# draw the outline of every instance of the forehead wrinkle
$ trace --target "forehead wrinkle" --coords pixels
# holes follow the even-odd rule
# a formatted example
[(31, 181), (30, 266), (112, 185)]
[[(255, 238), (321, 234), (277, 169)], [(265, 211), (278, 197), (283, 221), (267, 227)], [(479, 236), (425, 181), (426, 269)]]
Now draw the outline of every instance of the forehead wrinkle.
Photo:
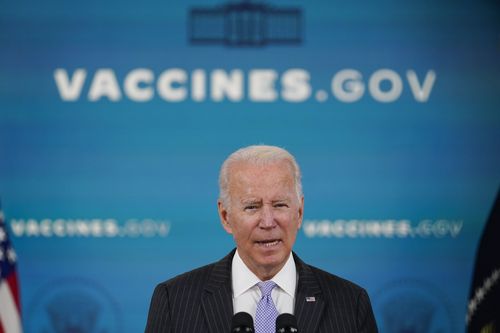
[(242, 203), (259, 203), (263, 200), (256, 198), (243, 198), (239, 201)]
[[(271, 179), (265, 179), (266, 175), (261, 177), (257, 177), (249, 176), (244, 174), (240, 177), (234, 177), (236, 178), (232, 184), (235, 186), (229, 186), (232, 187), (237, 188), (241, 191), (247, 196), (251, 196), (265, 188), (280, 189), (289, 187), (293, 191), (293, 182), (290, 178), (283, 175), (279, 177)], [(259, 198), (259, 195), (255, 196)]]
[(283, 188), (275, 184), (276, 185), (271, 185), (272, 189), (271, 190), (265, 189), (259, 190), (257, 185), (256, 191), (249, 187), (244, 187), (243, 190), (233, 189), (237, 191), (232, 191), (231, 196), (236, 200), (242, 203), (254, 203), (269, 202), (273, 203), (277, 202), (292, 201), (295, 195), (292, 185)]
[[(248, 199), (255, 199), (259, 200), (264, 199), (269, 200), (290, 199), (295, 193), (295, 181), (291, 167), (287, 161), (276, 161), (278, 162), (262, 165), (245, 162), (237, 162), (231, 165), (231, 169), (229, 175), (228, 191), (230, 200), (235, 200), (240, 201)], [(268, 189), (277, 189), (279, 193)], [(277, 169), (281, 171), (277, 173)]]

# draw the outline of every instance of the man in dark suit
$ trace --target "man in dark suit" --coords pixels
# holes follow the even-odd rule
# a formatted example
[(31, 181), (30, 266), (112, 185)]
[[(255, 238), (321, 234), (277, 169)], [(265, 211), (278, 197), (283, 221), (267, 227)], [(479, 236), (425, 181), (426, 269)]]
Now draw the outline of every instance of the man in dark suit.
[[(242, 311), (251, 314), (254, 319), (257, 333), (274, 332), (274, 322), (278, 313), (291, 313), (296, 316), (299, 332), (338, 332), (367, 333), (378, 332), (368, 296), (365, 290), (350, 282), (306, 264), (291, 251), (302, 222), (304, 203), (300, 177), (300, 170), (293, 156), (283, 149), (272, 146), (250, 146), (239, 150), (230, 155), (222, 165), (219, 179), (220, 193), (218, 208), (223, 227), (235, 239), (236, 249), (220, 261), (181, 275), (158, 285), (153, 293), (146, 329), (146, 333), (173, 332), (205, 332), (220, 333), (229, 332), (232, 315)], [(266, 321), (273, 322), (269, 326)]]

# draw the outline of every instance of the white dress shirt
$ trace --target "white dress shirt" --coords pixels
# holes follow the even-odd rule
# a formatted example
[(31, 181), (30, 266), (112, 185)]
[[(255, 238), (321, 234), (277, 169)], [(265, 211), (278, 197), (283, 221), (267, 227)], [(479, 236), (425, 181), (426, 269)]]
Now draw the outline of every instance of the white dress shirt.
[[(256, 314), (257, 304), (261, 297), (261, 292), (257, 284), (260, 280), (245, 264), (239, 255), (237, 250), (232, 261), (232, 277), (233, 305), (234, 313), (242, 312), (248, 312), (254, 319)], [(294, 313), (294, 304), (296, 287), (298, 279), (294, 259), (291, 253), (288, 259), (283, 267), (271, 280), (278, 285), (272, 291), (271, 296), (276, 307), (279, 313)]]

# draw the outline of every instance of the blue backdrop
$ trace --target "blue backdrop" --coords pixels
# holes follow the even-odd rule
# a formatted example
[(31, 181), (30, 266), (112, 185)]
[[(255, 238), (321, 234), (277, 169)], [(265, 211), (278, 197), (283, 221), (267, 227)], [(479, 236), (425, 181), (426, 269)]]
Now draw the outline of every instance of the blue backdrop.
[(25, 332), (60, 332), (56, 327), (79, 327), (89, 332), (141, 332), (144, 327), (151, 294), (157, 283), (189, 269), (220, 259), (233, 247), (233, 241), (220, 226), (216, 210), (218, 168), (227, 155), (239, 147), (259, 143), (283, 146), (295, 155), (302, 168), (306, 218), (294, 248), (305, 261), (358, 283), (368, 289), (381, 332), (461, 332), (465, 324), (465, 311), (476, 246), (500, 182), (500, 5), (493, 1), (315, 1), (223, 2), (216, 0), (163, 1), (0, 1), (0, 194), (10, 234), (17, 252)]

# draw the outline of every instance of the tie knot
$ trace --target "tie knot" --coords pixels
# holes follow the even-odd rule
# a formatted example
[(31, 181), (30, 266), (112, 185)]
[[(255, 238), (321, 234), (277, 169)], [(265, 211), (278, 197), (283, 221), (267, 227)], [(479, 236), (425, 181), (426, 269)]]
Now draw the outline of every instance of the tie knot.
[(276, 283), (270, 280), (266, 281), (257, 283), (262, 293), (262, 296), (269, 296), (276, 285)]

